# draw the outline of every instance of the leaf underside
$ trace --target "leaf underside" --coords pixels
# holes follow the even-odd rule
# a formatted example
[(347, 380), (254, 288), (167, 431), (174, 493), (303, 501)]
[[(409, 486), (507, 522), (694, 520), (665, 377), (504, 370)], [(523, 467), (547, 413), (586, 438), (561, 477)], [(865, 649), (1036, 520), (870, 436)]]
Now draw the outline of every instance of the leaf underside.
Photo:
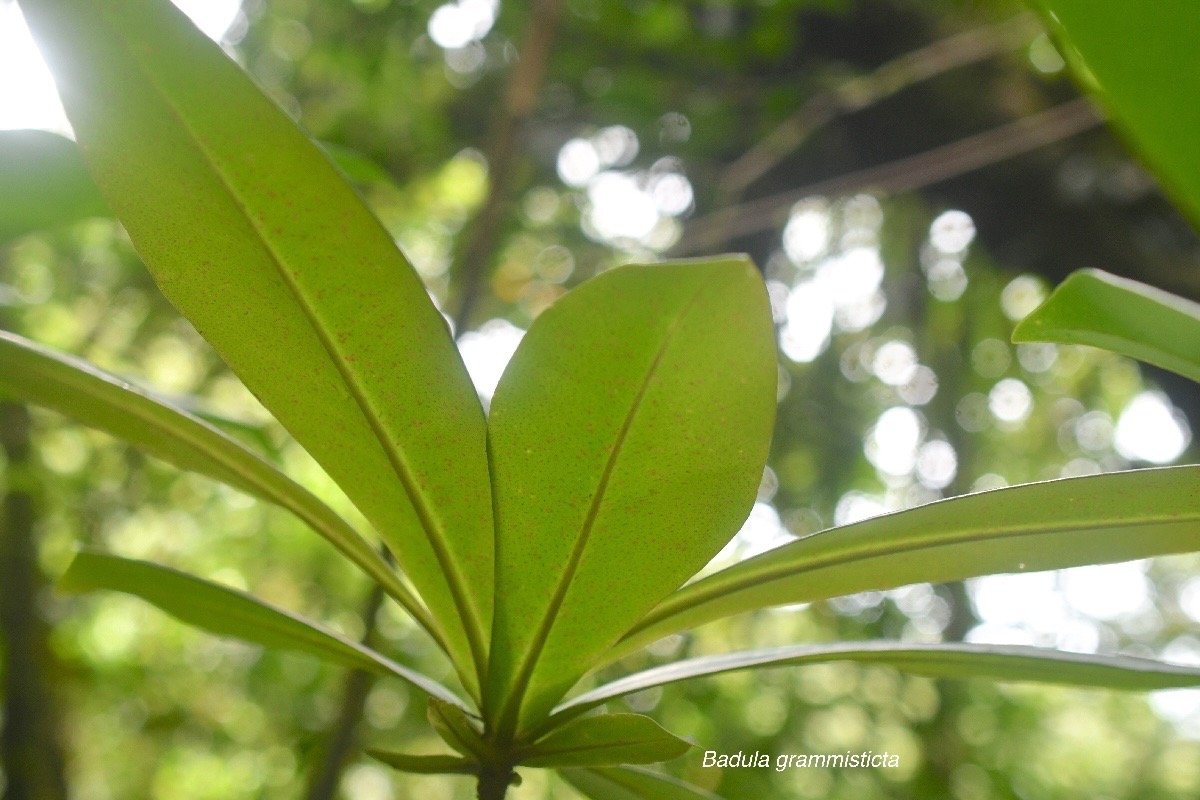
[(437, 734), (455, 751), (476, 761), (482, 761), (489, 755), (489, 748), (461, 706), (431, 696), (428, 701), (427, 710), (427, 718)]
[(517, 752), (520, 765), (535, 767), (590, 767), (656, 763), (674, 759), (686, 753), (693, 745), (669, 733), (650, 718), (639, 714), (619, 713), (577, 719), (559, 727), (533, 745)]
[(1188, 213), (1194, 223), (1200, 223), (1200, 149), (1195, 147), (1195, 136), (1200, 127), (1200, 105), (1194, 101), (1200, 94), (1200, 28), (1193, 0), (1158, 0), (1133, 6), (1089, 0), (1032, 0), (1041, 9), (1048, 28), (1056, 35), (1062, 52), (1087, 90), (1096, 95), (1112, 116), (1115, 126), (1155, 171), (1175, 201)]
[(537, 318), (502, 377), (491, 406), (489, 444), (497, 519), (497, 599), (488, 701), (502, 736), (543, 715), (618, 637), (656, 602), (702, 567), (735, 533), (751, 507), (766, 459), (774, 412), (777, 371), (773, 329), (764, 283), (754, 266), (744, 257), (619, 267), (581, 285)]
[(881, 590), (922, 582), (944, 582), (991, 574), (1039, 571), (1195, 551), (1200, 543), (1200, 465), (1112, 473), (1028, 484), (953, 498), (813, 534), (745, 561), (700, 580), (672, 594), (632, 629), (622, 642), (605, 655), (610, 662), (667, 635), (730, 616), (767, 607), (815, 601), (871, 590)]
[(446, 326), (407, 260), (324, 154), (209, 40), (170, 4), (159, 0), (21, 0), (21, 8), (52, 70), (89, 171), (168, 299), (189, 319), (247, 386), (346, 492), (388, 543), (441, 627), (465, 685), (475, 692), (483, 667), (491, 618), (493, 547), (483, 412)]
[(571, 785), (591, 800), (722, 800), (719, 796), (682, 782), (672, 777), (637, 767), (613, 767), (609, 768), (575, 769), (561, 769), (559, 774)]
[(0, 130), (0, 206), (0, 245), (33, 231), (57, 227), (91, 217), (111, 215), (109, 209), (87, 172), (75, 144), (65, 137), (42, 130)]
[(887, 665), (906, 672), (938, 678), (982, 678), (1007, 681), (1026, 681), (1135, 691), (1200, 686), (1200, 667), (1177, 665), (1144, 658), (1070, 653), (1046, 648), (982, 644), (921, 644), (878, 641), (777, 647), (688, 659), (623, 677), (578, 696), (558, 707), (549, 722), (559, 723), (619, 697), (663, 685), (736, 671), (830, 662), (846, 661)]
[(1048, 300), (1019, 323), (1012, 334), (1015, 342), (1050, 342), (1093, 346), (1116, 352), (1175, 372), (1200, 383), (1200, 305), (1149, 286), (1090, 268), (1075, 272), (1056, 288)]
[(456, 774), (465, 775), (478, 774), (479, 766), (465, 757), (449, 755), (414, 755), (376, 750), (368, 750), (367, 755), (399, 771), (415, 774)]
[(14, 334), (0, 331), (0, 394), (54, 410), (117, 437), (181, 469), (202, 474), (293, 512), (379, 583), (412, 614), (436, 639), (437, 631), (424, 608), (374, 548), (328, 506), (252, 452), (206, 422), (77, 358), (57, 353)]
[(101, 589), (121, 592), (139, 597), (186, 623), (218, 635), (239, 639), (266, 647), (307, 653), (335, 664), (399, 678), (428, 694), (449, 703), (462, 706), (462, 701), (448, 689), (424, 675), (394, 662), (374, 651), (322, 626), (239, 591), (157, 564), (84, 550), (78, 554), (60, 581), (59, 587), (65, 591), (86, 592)]

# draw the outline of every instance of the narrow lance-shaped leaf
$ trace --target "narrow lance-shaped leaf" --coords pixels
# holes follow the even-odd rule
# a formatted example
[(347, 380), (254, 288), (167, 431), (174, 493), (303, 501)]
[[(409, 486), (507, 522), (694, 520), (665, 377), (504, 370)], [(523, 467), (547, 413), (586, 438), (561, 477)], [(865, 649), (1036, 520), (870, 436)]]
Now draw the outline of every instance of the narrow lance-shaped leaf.
[(270, 648), (304, 652), (336, 664), (400, 678), (426, 693), (450, 703), (462, 705), (462, 701), (449, 690), (429, 677), (394, 662), (372, 650), (320, 625), (239, 591), (161, 565), (95, 552), (84, 551), (78, 554), (60, 581), (60, 588), (67, 591), (82, 592), (104, 589), (126, 593), (139, 597), (186, 623), (219, 635), (235, 638)]
[(1200, 94), (1200, 48), (1195, 47), (1200, 32), (1194, 0), (1159, 0), (1135, 5), (1087, 0), (1031, 0), (1033, 5), (1042, 8), (1047, 25), (1058, 38), (1063, 53), (1086, 88), (1094, 92), (1109, 111), (1118, 130), (1128, 138), (1162, 180), (1167, 189), (1196, 222), (1200, 222), (1200, 150), (1195, 145), (1196, 130), (1200, 130), (1200, 105), (1194, 101)]
[(1200, 382), (1200, 304), (1143, 284), (1093, 269), (1076, 271), (1056, 288), (1048, 300), (1019, 323), (1012, 334), (1015, 342), (1050, 342), (1085, 345), (1106, 349), (1147, 362)]
[(802, 645), (754, 650), (688, 659), (626, 676), (580, 695), (558, 707), (548, 723), (565, 721), (614, 699), (658, 686), (736, 671), (841, 661), (882, 664), (907, 672), (938, 678), (982, 678), (1007, 681), (1027, 681), (1124, 690), (1146, 691), (1170, 688), (1200, 686), (1200, 667), (1178, 665), (1142, 658), (1071, 653), (1037, 647), (978, 644), (920, 644), (885, 642), (852, 642), (827, 645)]
[(777, 372), (772, 322), (763, 281), (744, 256), (719, 259), (616, 268), (580, 286), (542, 314), (527, 333), (499, 383), (491, 408), (489, 435), (497, 518), (497, 600), (488, 702), (502, 740), (526, 721), (541, 717), (625, 630), (719, 551), (741, 525), (753, 502), (765, 461), (774, 412)]
[(477, 761), (485, 761), (492, 755), (490, 745), (484, 741), (479, 730), (474, 725), (462, 707), (451, 703), (447, 703), (434, 697), (430, 697), (427, 706), (427, 717), (431, 725), (441, 738), (454, 750)]
[(611, 661), (669, 634), (747, 611), (780, 605), (815, 601), (870, 590), (881, 590), (914, 583), (954, 581), (987, 574), (1047, 570), (1200, 550), (1200, 465), (1113, 473), (1022, 485), (949, 499), (810, 535), (713, 574), (669, 596), (605, 656)]
[(722, 800), (719, 796), (671, 777), (636, 767), (607, 767), (586, 769), (563, 769), (559, 772), (567, 782), (591, 800)]
[(165, 294), (211, 344), (250, 389), (357, 504), (391, 547), (444, 631), (464, 683), (474, 692), (484, 663), (492, 602), (493, 546), (483, 413), (445, 324), (410, 265), (325, 156), (225, 55), (166, 0), (20, 0), (25, 16), (51, 67), (89, 170)]
[(0, 244), (33, 231), (50, 228), (96, 216), (107, 216), (111, 214), (103, 198), (88, 174), (75, 144), (65, 137), (41, 130), (0, 130)]
[(440, 642), (441, 637), (427, 612), (375, 549), (327, 505), (266, 462), (206, 422), (79, 359), (52, 351), (17, 335), (0, 331), (0, 394), (52, 409), (128, 442), (184, 470), (197, 472), (293, 512), (387, 590)]
[(399, 771), (416, 774), (451, 774), (470, 775), (479, 773), (479, 765), (471, 760), (461, 756), (445, 755), (414, 755), (376, 750), (368, 750), (367, 755)]
[(532, 767), (590, 767), (656, 763), (676, 759), (694, 746), (667, 731), (651, 718), (639, 714), (619, 713), (584, 718), (571, 721), (554, 730), (535, 744), (518, 751), (517, 758), (520, 765)]
[[(32, 130), (0, 130), (0, 244), (34, 231), (48, 229), (93, 217), (112, 217), (112, 212), (87, 170), (75, 141), (56, 133)], [(360, 183), (388, 183), (392, 180), (384, 170), (356, 151), (329, 143), (322, 143), (321, 147), (338, 168), (352, 181)]]

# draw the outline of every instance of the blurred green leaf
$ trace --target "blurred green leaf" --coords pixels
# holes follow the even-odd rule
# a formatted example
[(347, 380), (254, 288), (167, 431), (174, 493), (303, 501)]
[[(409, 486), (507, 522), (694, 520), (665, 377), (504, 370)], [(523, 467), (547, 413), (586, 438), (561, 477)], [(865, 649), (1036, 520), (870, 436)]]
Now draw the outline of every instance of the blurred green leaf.
[(440, 641), (440, 636), (424, 608), (375, 549), (344, 520), (310, 492), (210, 424), (82, 360), (50, 350), (14, 334), (0, 331), (0, 394), (48, 408), (128, 442), (181, 469), (200, 473), (293, 512), (381, 585)]
[(1200, 686), (1200, 668), (1170, 664), (1150, 659), (1064, 652), (1047, 648), (982, 644), (915, 644), (878, 641), (796, 646), (762, 649), (688, 659), (627, 676), (573, 698), (558, 708), (550, 721), (568, 719), (614, 699), (662, 685), (736, 671), (839, 661), (882, 664), (907, 672), (938, 678), (982, 678), (1007, 681), (1028, 681), (1125, 690), (1146, 691), (1170, 688)]
[(1098, 3), (1091, 0), (1033, 0), (1062, 44), (1064, 53), (1085, 86), (1094, 92), (1112, 115), (1116, 125), (1145, 157), (1176, 201), (1190, 213), (1193, 222), (1200, 221), (1200, 150), (1195, 145), (1195, 134), (1200, 128), (1200, 106), (1194, 100), (1200, 93), (1200, 48), (1195, 47), (1200, 35), (1200, 21), (1193, 0), (1164, 0), (1132, 6), (1118, 3)]
[(276, 465), (280, 463), (281, 450), (272, 439), (271, 434), (266, 425), (251, 422), (214, 411), (204, 399), (195, 396), (175, 394), (163, 397), (164, 401), (206, 422), (244, 444), (253, 447), (257, 453)]
[(774, 413), (777, 373), (773, 327), (763, 282), (753, 264), (740, 256), (614, 269), (578, 287), (537, 318), (505, 372), (492, 402), (489, 434), (497, 517), (497, 606), (489, 697), (502, 736), (527, 721), (541, 717), (628, 627), (717, 553), (737, 530), (752, 506), (765, 462)]
[(639, 714), (619, 713), (583, 718), (566, 723), (531, 746), (519, 751), (518, 756), (520, 765), (532, 767), (591, 767), (656, 763), (674, 759), (686, 753), (694, 745), (667, 732), (651, 718)]
[(121, 592), (139, 597), (186, 623), (219, 635), (243, 640), (269, 648), (309, 653), (329, 662), (378, 674), (398, 677), (430, 695), (459, 706), (463, 702), (449, 690), (429, 677), (394, 662), (374, 651), (322, 626), (239, 591), (160, 565), (96, 552), (79, 552), (58, 585), (63, 591), (86, 592), (101, 589)]
[(565, 780), (591, 800), (722, 800), (719, 796), (684, 783), (672, 777), (635, 767), (614, 767), (616, 768), (563, 769), (559, 772)]
[(635, 627), (606, 657), (612, 660), (667, 635), (750, 610), (820, 600), (870, 590), (879, 590), (921, 582), (946, 582), (995, 573), (1028, 572), (1194, 551), (1200, 544), (1200, 465), (1114, 473), (1021, 485), (949, 499), (810, 535), (715, 573), (671, 595)]
[(381, 167), (365, 155), (345, 146), (330, 142), (318, 142), (320, 147), (329, 158), (348, 180), (356, 184), (376, 184), (393, 185), (393, 181), (390, 175)]
[(1013, 342), (1051, 342), (1099, 347), (1147, 362), (1200, 382), (1200, 304), (1141, 283), (1093, 269), (1076, 271), (1056, 288), (1048, 300), (1019, 323), (1013, 333)]
[(0, 130), (0, 244), (36, 230), (51, 228), (95, 216), (111, 216), (111, 212), (87, 171), (74, 143), (61, 135), (39, 130)]
[(435, 697), (430, 697), (427, 706), (427, 718), (438, 735), (453, 749), (466, 756), (471, 756), (477, 761), (484, 761), (487, 757), (491, 748), (483, 741), (480, 733), (462, 708), (455, 704), (445, 702)]
[(446, 755), (413, 755), (375, 750), (368, 750), (367, 755), (399, 771), (417, 774), (461, 774), (468, 775), (477, 774), (479, 766), (471, 760), (458, 756)]
[(443, 319), (410, 265), (325, 156), (226, 55), (165, 0), (25, 0), (20, 4), (51, 68), (89, 168), (164, 293), (209, 341), (251, 390), (338, 483), (379, 530), (447, 635), (449, 647), (465, 685), (474, 692), (484, 665), (492, 603), (493, 545), (483, 412)]

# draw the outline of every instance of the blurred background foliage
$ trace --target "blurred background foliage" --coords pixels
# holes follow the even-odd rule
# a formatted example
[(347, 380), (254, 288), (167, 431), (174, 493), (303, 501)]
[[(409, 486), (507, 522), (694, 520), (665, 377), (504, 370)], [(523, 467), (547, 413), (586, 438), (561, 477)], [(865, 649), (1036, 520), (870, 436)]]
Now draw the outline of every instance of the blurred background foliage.
[[(1200, 300), (1200, 251), (1195, 235), (1074, 87), (1053, 44), (1019, 4), (1005, 0), (237, 0), (180, 3), (336, 158), (409, 256), (450, 319), (484, 402), (528, 323), (572, 285), (618, 263), (692, 253), (749, 251), (765, 272), (780, 333), (779, 414), (772, 458), (750, 520), (717, 562), (743, 557), (823, 528), (962, 493), (1020, 482), (1194, 459), (1200, 404), (1194, 386), (1113, 355), (1082, 348), (1008, 344), (1011, 327), (1072, 269), (1093, 265)], [(470, 797), (469, 781), (400, 776), (330, 743), (341, 730), (375, 746), (436, 751), (421, 699), (392, 681), (371, 685), (304, 657), (268, 653), (201, 634), (126, 596), (61, 597), (49, 587), (81, 544), (184, 567), (308, 614), (451, 680), (408, 621), (387, 604), (372, 617), (363, 580), (294, 519), (198, 476), (186, 475), (52, 414), (3, 405), (1, 588), (4, 727), (1, 782), (6, 800)], [(886, 750), (901, 755), (900, 769), (705, 770), (695, 754), (666, 769), (730, 798), (939, 799), (1191, 798), (1200, 795), (1200, 693), (1132, 694), (913, 678), (882, 667), (824, 665), (724, 677), (627, 700), (705, 750), (780, 753)], [(748, 646), (870, 637), (1027, 643), (1200, 662), (1200, 558), (1189, 557), (916, 587), (743, 616), (660, 642), (628, 660), (631, 666)], [(158, 294), (119, 226), (82, 201), (79, 221), (0, 242), (0, 325), (183, 400), (243, 437), (353, 518), (352, 508)], [(0, 1), (0, 125), (65, 129), (10, 0)], [(517, 800), (576, 796), (545, 773), (526, 769)], [(16, 167), (0, 171), (0, 212), (9, 217), (34, 200), (2, 191)]]

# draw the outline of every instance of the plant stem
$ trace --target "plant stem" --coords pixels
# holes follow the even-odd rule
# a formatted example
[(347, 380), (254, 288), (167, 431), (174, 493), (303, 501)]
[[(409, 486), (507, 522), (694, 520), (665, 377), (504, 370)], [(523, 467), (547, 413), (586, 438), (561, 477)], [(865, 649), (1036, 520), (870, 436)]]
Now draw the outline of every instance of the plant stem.
[[(309, 800), (329, 800), (334, 797), (347, 758), (355, 743), (355, 735), (367, 696), (373, 683), (373, 676), (362, 670), (353, 670), (346, 677), (338, 717), (327, 739), (322, 756), (315, 770), (311, 773), (308, 790), (305, 796)], [(374, 585), (364, 607), (363, 616), (365, 631), (362, 642), (369, 645), (375, 629), (375, 621), (385, 596), (381, 586)]]
[(506, 767), (500, 769), (490, 768), (480, 772), (477, 788), (477, 800), (504, 800), (509, 786), (513, 782), (514, 774), (511, 768)]

